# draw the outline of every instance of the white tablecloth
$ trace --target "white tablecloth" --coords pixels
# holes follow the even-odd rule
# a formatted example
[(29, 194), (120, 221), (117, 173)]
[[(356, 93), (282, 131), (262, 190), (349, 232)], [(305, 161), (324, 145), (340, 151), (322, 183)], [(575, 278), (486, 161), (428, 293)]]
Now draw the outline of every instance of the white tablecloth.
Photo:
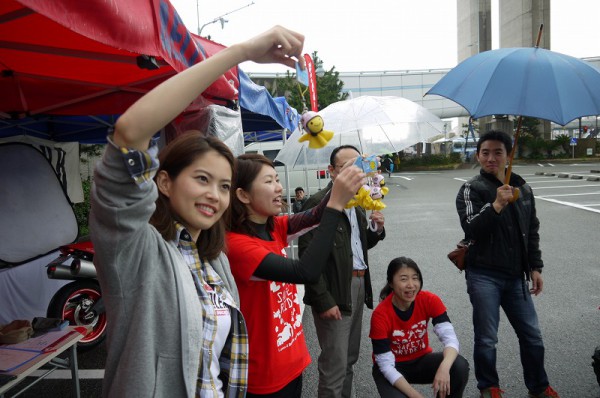
[(52, 297), (59, 289), (71, 281), (48, 279), (46, 271), (46, 265), (59, 256), (60, 252), (56, 251), (27, 263), (10, 268), (0, 270), (0, 324), (5, 324), (17, 319), (31, 320), (37, 316), (45, 317), (48, 305)]

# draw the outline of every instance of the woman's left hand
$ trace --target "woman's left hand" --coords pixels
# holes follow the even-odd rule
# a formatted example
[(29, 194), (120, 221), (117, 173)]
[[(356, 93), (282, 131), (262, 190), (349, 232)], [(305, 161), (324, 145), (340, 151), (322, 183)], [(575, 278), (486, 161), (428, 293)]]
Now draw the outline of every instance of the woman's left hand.
[(356, 166), (349, 165), (351, 166), (345, 166), (335, 179), (329, 200), (327, 206), (341, 211), (349, 201), (366, 181), (366, 176), (364, 172)]
[(434, 397), (438, 397), (441, 398), (446, 396), (450, 394), (450, 378), (449, 371), (438, 367), (432, 386), (434, 394)]

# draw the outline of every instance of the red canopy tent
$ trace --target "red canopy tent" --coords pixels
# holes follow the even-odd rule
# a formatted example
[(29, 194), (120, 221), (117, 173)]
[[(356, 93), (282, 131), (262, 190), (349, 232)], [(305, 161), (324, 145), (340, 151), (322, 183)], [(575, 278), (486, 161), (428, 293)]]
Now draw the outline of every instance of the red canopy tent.
[[(98, 0), (2, 0), (0, 6), (0, 116), (17, 118), (39, 114), (72, 115), (119, 114), (150, 89), (174, 74), (220, 51), (224, 46), (194, 35), (189, 32), (168, 0), (132, 0), (111, 2)], [(205, 91), (204, 96), (213, 100), (231, 101), (237, 98), (238, 79), (235, 67)]]

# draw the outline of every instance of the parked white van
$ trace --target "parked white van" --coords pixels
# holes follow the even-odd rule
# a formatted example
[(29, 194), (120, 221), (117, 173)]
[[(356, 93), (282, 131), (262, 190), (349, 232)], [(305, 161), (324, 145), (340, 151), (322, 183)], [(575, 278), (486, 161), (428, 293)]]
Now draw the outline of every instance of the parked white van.
[(263, 155), (272, 161), (278, 174), (284, 189), (284, 196), (287, 196), (288, 192), (293, 201), (295, 188), (299, 186), (303, 188), (307, 196), (311, 195), (323, 188), (328, 184), (330, 179), (329, 172), (326, 168), (324, 169), (311, 168), (303, 169), (298, 168), (294, 169), (287, 167), (287, 179), (286, 176), (286, 167), (281, 163), (274, 160), (283, 146), (283, 140), (275, 141), (254, 142), (245, 146), (244, 153), (258, 153)]

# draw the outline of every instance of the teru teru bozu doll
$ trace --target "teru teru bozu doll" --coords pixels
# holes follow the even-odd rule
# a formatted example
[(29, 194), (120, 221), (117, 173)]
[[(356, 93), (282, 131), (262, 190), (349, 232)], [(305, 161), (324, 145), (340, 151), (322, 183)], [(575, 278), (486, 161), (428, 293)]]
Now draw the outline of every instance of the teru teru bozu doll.
[(301, 117), (301, 121), (305, 133), (299, 138), (298, 142), (309, 141), (309, 148), (316, 149), (324, 147), (332, 138), (334, 134), (332, 131), (324, 130), (324, 122), (322, 117), (317, 112), (311, 111), (304, 112)]
[(360, 206), (367, 210), (375, 210), (379, 211), (385, 208), (386, 206), (383, 202), (384, 196), (388, 194), (389, 188), (385, 186), (385, 182), (384, 177), (379, 173), (367, 177), (368, 183), (362, 186), (354, 197), (346, 204), (345, 208), (350, 208), (356, 206)]

